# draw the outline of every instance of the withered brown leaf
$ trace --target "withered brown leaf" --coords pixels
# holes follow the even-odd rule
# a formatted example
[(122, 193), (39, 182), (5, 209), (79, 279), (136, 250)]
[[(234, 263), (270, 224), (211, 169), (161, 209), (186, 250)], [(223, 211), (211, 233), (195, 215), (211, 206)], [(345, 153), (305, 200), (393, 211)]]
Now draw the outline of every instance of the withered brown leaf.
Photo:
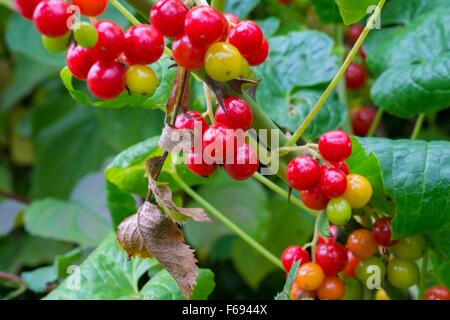
[(191, 296), (196, 280), (198, 273), (194, 251), (185, 242), (184, 236), (178, 225), (161, 213), (160, 209), (146, 200), (135, 215), (129, 217), (120, 224), (118, 228), (117, 237), (119, 244), (127, 253), (131, 257), (152, 258), (156, 258), (160, 263), (174, 278), (177, 282), (184, 296), (188, 298)]
[(192, 143), (193, 138), (192, 137), (193, 134), (191, 130), (185, 129), (174, 129), (170, 127), (170, 126), (166, 124), (165, 128), (164, 128), (160, 137), (159, 145), (164, 151), (171, 152), (175, 152), (177, 153), (183, 150), (186, 151), (190, 150)]

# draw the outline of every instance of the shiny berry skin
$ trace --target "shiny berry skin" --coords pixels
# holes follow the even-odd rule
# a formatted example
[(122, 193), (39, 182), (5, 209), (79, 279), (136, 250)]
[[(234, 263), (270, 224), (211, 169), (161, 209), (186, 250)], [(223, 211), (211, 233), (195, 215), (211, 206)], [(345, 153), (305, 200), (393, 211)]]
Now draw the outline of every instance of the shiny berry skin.
[(414, 261), (420, 259), (424, 254), (425, 248), (426, 250), (427, 244), (425, 238), (421, 235), (418, 235), (400, 239), (396, 244), (390, 247), (391, 252), (398, 258)]
[(193, 130), (196, 128), (202, 132), (204, 132), (208, 127), (208, 125), (206, 121), (200, 113), (193, 111), (188, 111), (187, 113), (183, 113), (177, 116), (175, 123), (175, 128), (178, 129), (184, 129)]
[(348, 201), (343, 198), (332, 198), (327, 205), (327, 216), (330, 222), (331, 223), (337, 226), (341, 226), (347, 223), (351, 219), (352, 215), (352, 209)]
[(251, 54), (243, 56), (247, 59), (247, 60), (250, 66), (258, 66), (264, 63), (267, 58), (270, 50), (268, 42), (264, 37), (261, 47), (258, 50)]
[(225, 13), (224, 16), (228, 23), (230, 29), (234, 28), (236, 25), (240, 23), (240, 20), (236, 15), (228, 13)]
[(237, 148), (235, 154), (234, 159), (230, 162), (228, 158), (223, 166), (225, 170), (229, 176), (236, 180), (246, 180), (253, 176), (257, 171), (259, 167), (259, 160), (256, 152), (251, 146), (247, 144), (243, 144)]
[(368, 107), (361, 107), (355, 109), (351, 111), (351, 116), (352, 128), (355, 135), (360, 136), (367, 136), (368, 133), (376, 116), (376, 112), (374, 108)]
[(242, 61), (242, 56), (236, 47), (228, 43), (223, 42), (215, 43), (209, 47), (206, 54), (204, 63), (207, 74), (213, 79), (220, 82), (226, 82), (233, 79), (238, 77), (241, 69)]
[(305, 251), (301, 246), (295, 245), (293, 245), (288, 247), (282, 252), (281, 259), (285, 270), (289, 272), (291, 268), (293, 263), (300, 260), (300, 265), (310, 262), (310, 257), (307, 251)]
[(361, 260), (366, 260), (370, 258), (375, 255), (378, 250), (378, 246), (374, 239), (371, 231), (364, 229), (359, 229), (352, 232), (348, 238), (346, 247), (350, 250), (355, 257)]
[(300, 266), (296, 279), (297, 284), (300, 289), (308, 291), (314, 291), (318, 289), (322, 284), (325, 278), (325, 275), (321, 267), (317, 264), (313, 262), (309, 262)]
[(345, 294), (345, 286), (344, 284), (338, 277), (334, 276), (329, 276), (324, 279), (324, 280), (321, 286), (317, 289), (316, 293), (318, 298), (321, 300), (342, 300)]
[(80, 8), (80, 11), (82, 15), (90, 17), (96, 17), (102, 14), (103, 14), (106, 9), (108, 4), (108, 0), (72, 0), (72, 3)]
[(216, 111), (215, 117), (217, 122), (225, 125), (233, 129), (237, 129), (248, 130), (251, 126), (253, 118), (253, 112), (249, 105), (243, 100), (239, 98), (235, 97), (230, 97), (225, 99), (224, 100), (224, 104), (225, 110), (219, 106)]
[(374, 279), (374, 277), (379, 276), (382, 283), (386, 275), (386, 265), (384, 261), (378, 257), (372, 257), (364, 261), (360, 261), (356, 267), (356, 272), (355, 270), (356, 277), (364, 286), (369, 287)]
[(67, 52), (66, 61), (67, 65), (73, 76), (80, 80), (86, 80), (88, 75), (89, 71), (96, 61), (96, 60), (91, 50), (82, 47), (75, 44), (72, 44), (69, 48)]
[(124, 53), (127, 60), (130, 64), (140, 64), (145, 65), (154, 63), (161, 57), (164, 51), (164, 39), (162, 34), (153, 25), (141, 24), (130, 27), (125, 34)]
[(184, 35), (173, 42), (172, 48), (173, 52), (173, 57), (175, 61), (179, 66), (184, 68), (190, 71), (198, 69), (203, 67), (206, 53), (206, 49), (202, 48), (194, 48), (188, 37)]
[(312, 189), (304, 190), (300, 192), (302, 202), (309, 208), (313, 210), (325, 210), (329, 201), (329, 198), (324, 195), (321, 191), (319, 187), (313, 187)]
[(340, 170), (346, 175), (350, 174), (350, 170), (346, 162), (342, 161), (340, 162), (330, 162), (331, 165), (336, 168)]
[(178, 37), (182, 35), (184, 31), (185, 18), (189, 10), (184, 4), (181, 0), (158, 0), (153, 6), (150, 12), (150, 20), (153, 25), (166, 37), (174, 38)]
[(355, 174), (351, 174), (347, 176), (347, 189), (342, 197), (346, 199), (350, 204), (353, 209), (359, 209), (363, 207), (368, 204), (371, 199), (373, 192), (372, 186), (368, 180), (364, 177), (360, 175)]
[(70, 18), (71, 14), (67, 12), (70, 5), (67, 1), (51, 0), (47, 1), (43, 1), (36, 6), (33, 16), (33, 21), (36, 28), (40, 33), (46, 36), (51, 37), (57, 37), (65, 35), (69, 30), (67, 24), (68, 19)]
[(363, 66), (355, 63), (351, 63), (347, 69), (345, 73), (345, 77), (346, 83), (347, 88), (351, 90), (357, 90), (362, 88), (365, 84), (367, 75), (365, 70)]
[(317, 247), (315, 256), (316, 260), (316, 263), (320, 265), (325, 275), (330, 276), (334, 275), (342, 271), (345, 267), (348, 261), (346, 249), (342, 245), (332, 242), (334, 243), (320, 244)]
[(126, 80), (125, 73), (125, 69), (123, 65), (116, 61), (98, 61), (93, 65), (88, 74), (87, 84), (91, 93), (98, 98), (106, 100), (114, 99), (122, 93), (125, 89)]
[(313, 291), (306, 291), (301, 289), (297, 283), (298, 282), (294, 282), (292, 286), (292, 288), (290, 292), (290, 298), (295, 301), (298, 300), (303, 300), (307, 299), (311, 300), (316, 298), (316, 293)]
[(113, 60), (117, 58), (123, 51), (124, 47), (124, 34), (121, 28), (117, 24), (112, 21), (106, 20), (101, 20), (97, 22), (96, 21), (95, 26), (99, 35), (99, 38), (93, 50), (94, 53), (99, 60)]
[(387, 277), (390, 283), (394, 286), (401, 289), (407, 289), (419, 282), (419, 270), (415, 262), (396, 258), (389, 261), (387, 267)]
[(350, 26), (349, 26), (346, 32), (346, 39), (349, 45), (353, 46), (357, 41), (362, 33), (364, 29), (362, 26), (358, 25), (352, 25)]
[(31, 20), (33, 19), (33, 14), (37, 5), (43, 0), (14, 0), (14, 6), (16, 10), (17, 10), (19, 14), (28, 19)]
[(330, 198), (337, 197), (341, 196), (346, 191), (347, 185), (347, 181), (346, 177), (344, 173), (338, 169), (334, 168), (327, 168), (322, 171), (320, 182), (320, 186), (321, 190), (326, 196)]
[(214, 163), (207, 163), (204, 158), (201, 152), (200, 153), (196, 153), (193, 147), (189, 152), (186, 157), (186, 164), (189, 170), (193, 173), (199, 176), (204, 177), (208, 177), (212, 175), (218, 168), (218, 166)]
[[(213, 159), (218, 164), (224, 164), (227, 159), (227, 155), (232, 155), (236, 150), (236, 135), (234, 134), (234, 130), (222, 124), (217, 123), (212, 125), (206, 130), (203, 135), (203, 140), (204, 156)], [(233, 161), (232, 159), (229, 161)]]
[(392, 218), (379, 218), (375, 223), (372, 228), (373, 237), (378, 244), (382, 246), (388, 246), (392, 244), (391, 239), (392, 233), (390, 223), (391, 225), (391, 222)]
[(247, 60), (243, 57), (242, 58), (240, 71), (238, 77), (238, 78), (243, 79), (247, 79), (250, 77), (251, 73), (250, 65), (249, 65)]
[(333, 162), (339, 162), (344, 161), (351, 156), (352, 152), (352, 142), (350, 136), (345, 132), (341, 130), (336, 130), (327, 132), (320, 137), (318, 145), (321, 155), (327, 160)]
[(235, 46), (244, 56), (252, 54), (261, 49), (262, 43), (264, 37), (261, 29), (255, 22), (247, 20), (242, 21), (231, 30), (229, 36), (229, 42)]
[(347, 264), (344, 269), (343, 272), (347, 277), (355, 277), (355, 273), (357, 265), (359, 264), (360, 260), (354, 256), (350, 250), (347, 250), (347, 260), (348, 260)]
[(446, 287), (442, 285), (435, 285), (426, 290), (424, 298), (426, 299), (424, 300), (450, 300), (450, 290)]
[(194, 47), (200, 48), (204, 48), (216, 42), (226, 40), (228, 32), (228, 22), (222, 13), (211, 7), (207, 6), (197, 6), (192, 8), (186, 16), (185, 23), (185, 32), (191, 41)]
[(86, 48), (93, 48), (96, 44), (98, 40), (99, 36), (97, 31), (95, 27), (91, 24), (86, 22), (81, 22), (79, 28), (75, 29), (73, 32), (74, 37), (75, 41), (78, 45), (83, 47)]
[(319, 183), (321, 175), (321, 169), (319, 163), (314, 159), (310, 157), (306, 156), (298, 156), (289, 162), (286, 172), (286, 176), (288, 183), (293, 189), (300, 190), (305, 190), (310, 189), (314, 187)]
[(140, 95), (151, 95), (155, 92), (158, 82), (157, 76), (151, 68), (146, 65), (133, 65), (127, 68), (126, 75), (126, 85), (130, 93)]
[(71, 35), (69, 31), (67, 34), (60, 37), (53, 37), (41, 36), (42, 38), (42, 43), (45, 49), (51, 53), (59, 53), (65, 51), (69, 45)]

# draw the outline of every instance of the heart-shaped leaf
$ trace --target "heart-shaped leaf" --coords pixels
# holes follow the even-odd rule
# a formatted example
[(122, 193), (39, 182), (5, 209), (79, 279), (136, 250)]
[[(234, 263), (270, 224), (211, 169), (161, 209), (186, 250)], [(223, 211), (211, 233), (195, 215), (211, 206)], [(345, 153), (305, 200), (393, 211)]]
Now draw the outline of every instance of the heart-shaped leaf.
[(357, 0), (359, 1), (351, 0), (335, 0), (345, 24), (347, 25), (355, 23), (359, 21), (367, 15), (373, 12), (373, 6), (377, 4), (379, 0)]

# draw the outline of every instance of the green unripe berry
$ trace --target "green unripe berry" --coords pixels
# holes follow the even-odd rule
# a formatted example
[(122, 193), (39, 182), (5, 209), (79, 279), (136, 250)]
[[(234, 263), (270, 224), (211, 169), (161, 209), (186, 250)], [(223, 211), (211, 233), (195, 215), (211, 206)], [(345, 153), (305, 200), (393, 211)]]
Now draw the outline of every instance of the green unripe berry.
[(394, 245), (390, 248), (395, 257), (408, 260), (415, 261), (421, 258), (424, 254), (426, 247), (426, 242), (425, 238), (421, 235), (418, 235), (410, 237), (404, 238), (400, 240)]
[(126, 83), (128, 88), (132, 94), (147, 95), (152, 95), (156, 89), (157, 85), (157, 78), (154, 72), (150, 67), (143, 65), (133, 65), (128, 68), (126, 75)]
[[(360, 280), (363, 285), (368, 287), (378, 282), (381, 284), (384, 279), (386, 275), (386, 266), (382, 259), (376, 257), (372, 257), (368, 259), (359, 263), (356, 268), (356, 277)], [(375, 277), (379, 277), (378, 279)]]
[(51, 53), (60, 53), (66, 50), (69, 44), (70, 36), (70, 32), (68, 32), (68, 33), (60, 37), (48, 37), (43, 35), (42, 38), (42, 43), (45, 49)]
[(74, 29), (74, 38), (78, 45), (85, 48), (91, 48), (95, 46), (98, 40), (99, 35), (95, 27), (91, 24), (87, 22), (81, 22), (79, 28)]
[(401, 259), (395, 259), (389, 261), (387, 268), (387, 276), (390, 283), (394, 286), (401, 289), (405, 289), (409, 288), (415, 284), (419, 281), (419, 270), (415, 262), (407, 260)]
[(361, 300), (362, 298), (362, 288), (360, 283), (356, 279), (347, 277), (344, 277), (343, 280), (345, 287), (345, 294), (343, 300)]
[(327, 216), (330, 222), (335, 225), (340, 226), (345, 224), (351, 219), (352, 215), (352, 209), (348, 201), (343, 198), (334, 198), (329, 201), (327, 208)]

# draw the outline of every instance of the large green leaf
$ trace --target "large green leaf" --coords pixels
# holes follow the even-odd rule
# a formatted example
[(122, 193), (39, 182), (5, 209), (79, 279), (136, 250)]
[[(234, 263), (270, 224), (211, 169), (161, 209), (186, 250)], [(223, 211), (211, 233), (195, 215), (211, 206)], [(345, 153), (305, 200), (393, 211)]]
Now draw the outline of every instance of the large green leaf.
[(240, 18), (242, 19), (247, 17), (250, 13), (260, 2), (260, 0), (244, 0), (246, 1), (238, 0), (230, 0), (226, 1), (226, 6), (225, 11), (236, 15)]
[(347, 25), (355, 23), (359, 21), (367, 15), (374, 11), (369, 9), (378, 3), (378, 0), (335, 0), (339, 8), (340, 12), (345, 24)]
[(422, 16), (406, 27), (389, 35), (377, 48), (371, 51), (368, 61), (370, 68), (379, 76), (372, 89), (372, 95), (375, 102), (379, 107), (394, 115), (402, 117), (411, 117), (420, 113), (437, 111), (447, 108), (450, 100), (450, 83), (448, 79), (450, 75), (450, 56), (448, 43), (450, 39), (450, 9), (441, 9)]
[(399, 238), (416, 234), (433, 234), (434, 244), (443, 252), (450, 257), (450, 160), (450, 143), (442, 141), (428, 142), (404, 140), (395, 141), (386, 139), (374, 138), (359, 139), (367, 152), (374, 152), (380, 161), (386, 193), (390, 196), (395, 204), (395, 218), (392, 224), (395, 237)]
[(0, 201), (0, 237), (8, 235), (15, 227), (17, 218), (18, 218), (20, 213), (25, 206), (24, 204), (14, 200), (6, 200), (4, 201)]
[(437, 10), (448, 7), (448, 0), (410, 0), (406, 1), (402, 0), (389, 0), (386, 4), (382, 14), (382, 19), (381, 21), (383, 25), (388, 26), (390, 25), (407, 24), (412, 21), (419, 16), (432, 11)]
[[(50, 300), (120, 300), (161, 299), (177, 299), (182, 297), (179, 287), (172, 285), (176, 282), (170, 276), (168, 277), (163, 273), (159, 273), (153, 278), (140, 290), (138, 286), (139, 279), (151, 268), (158, 264), (157, 260), (149, 259), (142, 259), (134, 258), (129, 260), (124, 250), (119, 247), (114, 234), (110, 234), (105, 240), (80, 266), (79, 269), (74, 269), (72, 274), (57, 288), (48, 295), (45, 299)], [(201, 299), (205, 299), (211, 292), (213, 288), (213, 281), (211, 271), (201, 270), (194, 290), (197, 294), (194, 298)]]
[(339, 9), (335, 1), (336, 0), (312, 0), (313, 4), (317, 13), (320, 18), (321, 22), (326, 23), (342, 23), (342, 19), (340, 14)]

